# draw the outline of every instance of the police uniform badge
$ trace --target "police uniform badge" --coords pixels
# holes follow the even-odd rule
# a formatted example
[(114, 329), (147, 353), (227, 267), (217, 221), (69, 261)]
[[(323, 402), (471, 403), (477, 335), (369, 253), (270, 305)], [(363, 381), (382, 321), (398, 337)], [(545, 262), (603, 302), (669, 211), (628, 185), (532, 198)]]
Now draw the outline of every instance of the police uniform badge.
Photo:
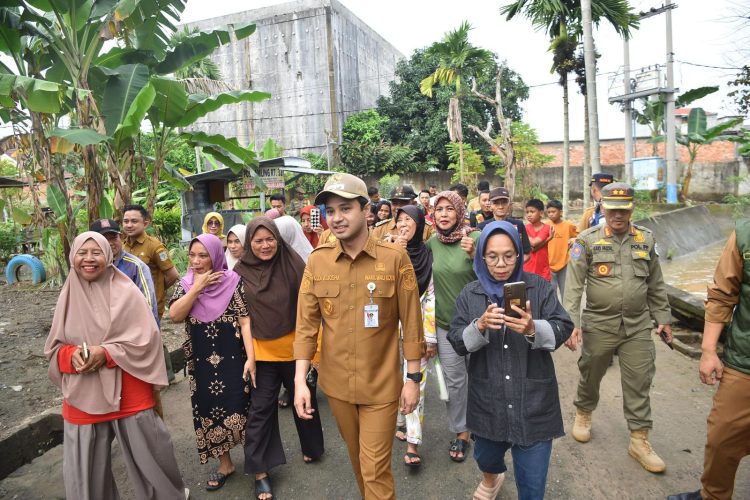
[(638, 230), (637, 230), (634, 236), (634, 241), (638, 243), (642, 243), (645, 242), (645, 237), (642, 231)]
[(571, 249), (571, 256), (574, 260), (578, 260), (581, 256), (583, 253), (583, 249), (584, 251), (583, 245), (579, 242), (577, 240)]
[(610, 276), (612, 271), (612, 264), (610, 263), (600, 263), (595, 266), (597, 276), (602, 277)]

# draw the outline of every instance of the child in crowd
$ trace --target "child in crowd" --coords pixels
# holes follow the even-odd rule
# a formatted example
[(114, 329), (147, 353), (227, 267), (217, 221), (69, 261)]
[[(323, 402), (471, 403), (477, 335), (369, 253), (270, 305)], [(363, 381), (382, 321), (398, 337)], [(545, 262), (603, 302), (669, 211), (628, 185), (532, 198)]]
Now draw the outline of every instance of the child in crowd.
[(561, 202), (557, 200), (550, 200), (547, 204), (547, 215), (549, 222), (553, 229), (553, 238), (548, 244), (549, 265), (551, 272), (551, 284), (559, 290), (561, 302), (564, 297), (564, 292), (566, 271), (569, 258), (569, 247), (573, 242), (578, 233), (576, 225), (569, 221), (562, 219), (563, 213), (563, 207)]
[(524, 263), (524, 271), (536, 274), (542, 277), (548, 281), (551, 279), (547, 245), (552, 238), (554, 233), (552, 226), (543, 223), (542, 218), (544, 211), (544, 205), (542, 201), (538, 199), (531, 199), (526, 204), (525, 213), (528, 222), (525, 227), (532, 248), (530, 258)]

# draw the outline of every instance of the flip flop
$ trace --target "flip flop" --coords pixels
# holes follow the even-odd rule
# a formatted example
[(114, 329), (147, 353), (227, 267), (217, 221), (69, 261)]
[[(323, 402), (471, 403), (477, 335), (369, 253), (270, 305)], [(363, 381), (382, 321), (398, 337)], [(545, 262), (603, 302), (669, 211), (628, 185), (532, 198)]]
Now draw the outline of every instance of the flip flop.
[[(396, 430), (396, 434), (395, 437), (400, 441), (404, 442), (406, 441), (406, 437), (407, 429), (405, 425), (403, 426), (397, 426)], [(399, 436), (398, 433), (402, 433), (403, 437)]]
[(455, 462), (464, 462), (466, 458), (467, 452), (469, 446), (469, 442), (464, 439), (456, 438), (450, 442), (449, 452), (461, 453), (463, 455), (459, 457), (457, 456), (449, 455), (451, 459)]
[[(422, 463), (420, 455), (417, 453), (407, 452), (404, 457), (405, 459), (404, 463), (407, 467), (416, 468), (420, 467)], [(418, 459), (419, 461), (417, 462), (413, 462), (412, 460), (414, 459)]]
[[(206, 484), (206, 491), (215, 491), (223, 487), (226, 481), (233, 473), (226, 474), (216, 471), (209, 474), (208, 480)], [(219, 484), (213, 485), (207, 484), (209, 482), (215, 482)]]
[(260, 495), (264, 493), (270, 493), (272, 496), (270, 500), (274, 498), (272, 487), (270, 481), (270, 476), (266, 475), (264, 478), (255, 480), (255, 496), (256, 500), (261, 500)]

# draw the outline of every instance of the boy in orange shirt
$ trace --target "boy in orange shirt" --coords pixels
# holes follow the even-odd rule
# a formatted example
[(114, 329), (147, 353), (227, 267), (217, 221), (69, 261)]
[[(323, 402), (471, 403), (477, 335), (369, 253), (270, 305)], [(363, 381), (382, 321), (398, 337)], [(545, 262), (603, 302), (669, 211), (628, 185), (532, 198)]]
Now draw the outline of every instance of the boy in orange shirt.
[(569, 260), (569, 247), (578, 233), (576, 225), (569, 221), (562, 219), (563, 209), (561, 202), (557, 200), (550, 200), (547, 204), (547, 210), (548, 222), (554, 229), (552, 240), (548, 244), (548, 255), (551, 274), (551, 283), (558, 288), (560, 295), (561, 302), (564, 296), (565, 278), (568, 260)]

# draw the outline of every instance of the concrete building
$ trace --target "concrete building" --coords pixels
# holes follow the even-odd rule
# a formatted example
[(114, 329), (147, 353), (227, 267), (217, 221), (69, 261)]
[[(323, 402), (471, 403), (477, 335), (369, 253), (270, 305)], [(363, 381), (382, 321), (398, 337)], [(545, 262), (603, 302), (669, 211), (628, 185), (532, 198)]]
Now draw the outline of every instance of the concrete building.
[(248, 38), (221, 47), (210, 57), (217, 63), (226, 82), (234, 88), (271, 92), (272, 98), (260, 103), (244, 103), (227, 106), (206, 116), (190, 129), (234, 137), (243, 145), (255, 144), (257, 151), (269, 137), (285, 148), (285, 154), (324, 153), (340, 141), (342, 125), (348, 114), (374, 107), (377, 97), (387, 92), (389, 82), (393, 79), (397, 61), (404, 57), (399, 51), (336, 0), (301, 0), (195, 22), (187, 25), (204, 31), (225, 26), (242, 26), (254, 22), (257, 26), (256, 32)]

